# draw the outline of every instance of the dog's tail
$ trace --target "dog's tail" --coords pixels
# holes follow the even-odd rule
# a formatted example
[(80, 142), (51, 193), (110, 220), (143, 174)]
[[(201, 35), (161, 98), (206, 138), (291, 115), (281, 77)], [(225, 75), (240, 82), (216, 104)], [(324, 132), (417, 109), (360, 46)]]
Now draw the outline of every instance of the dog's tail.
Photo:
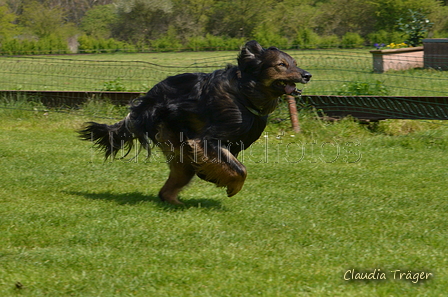
[(127, 156), (135, 146), (134, 139), (137, 138), (142, 146), (148, 151), (148, 156), (150, 153), (150, 146), (147, 138), (136, 136), (132, 131), (132, 126), (130, 118), (130, 114), (126, 118), (119, 122), (112, 125), (102, 124), (94, 122), (87, 122), (84, 128), (78, 131), (80, 139), (94, 142), (95, 146), (104, 152), (106, 159), (110, 157), (114, 159), (120, 149), (128, 150), (122, 157), (123, 158)]

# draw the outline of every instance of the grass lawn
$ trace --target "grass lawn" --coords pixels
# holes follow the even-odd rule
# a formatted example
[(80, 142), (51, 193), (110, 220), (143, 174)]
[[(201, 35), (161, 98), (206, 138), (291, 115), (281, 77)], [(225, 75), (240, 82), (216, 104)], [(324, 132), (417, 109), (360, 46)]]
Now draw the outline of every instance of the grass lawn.
[[(329, 123), (314, 120), (306, 113), (300, 115), (303, 133), (294, 135), (279, 124), (269, 126), (265, 135), (242, 156), (249, 173), (244, 189), (233, 198), (227, 198), (224, 190), (196, 178), (181, 196), (187, 207), (174, 207), (161, 203), (156, 196), (168, 173), (167, 166), (156, 156), (151, 160), (103, 162), (101, 155), (92, 150), (89, 143), (79, 141), (74, 132), (86, 120), (113, 121), (84, 116), (82, 112), (57, 113), (6, 109), (0, 107), (0, 163), (2, 170), (0, 181), (0, 296), (376, 296), (445, 296), (448, 289), (448, 225), (447, 220), (448, 208), (446, 182), (448, 175), (448, 127), (445, 122), (388, 121), (380, 123), (373, 132), (351, 120)], [(373, 273), (379, 279), (383, 272), (386, 280), (352, 280), (358, 273)], [(109, 108), (103, 117), (120, 117), (124, 111)]]

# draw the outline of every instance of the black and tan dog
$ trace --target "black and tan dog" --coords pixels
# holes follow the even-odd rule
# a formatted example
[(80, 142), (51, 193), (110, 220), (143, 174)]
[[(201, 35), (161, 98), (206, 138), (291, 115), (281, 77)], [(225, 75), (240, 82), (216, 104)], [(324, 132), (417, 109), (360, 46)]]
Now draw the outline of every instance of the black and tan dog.
[(87, 123), (85, 128), (79, 132), (82, 139), (94, 141), (96, 145), (104, 151), (106, 158), (115, 156), (118, 150), (125, 148), (131, 151), (135, 138), (150, 152), (152, 146), (156, 145), (162, 149), (170, 169), (169, 178), (158, 194), (161, 200), (174, 204), (182, 204), (177, 197), (179, 192), (196, 175), (202, 179), (214, 183), (219, 187), (226, 187), (228, 196), (233, 196), (241, 190), (247, 174), (245, 166), (236, 159), (238, 153), (247, 148), (260, 137), (267, 123), (267, 115), (277, 107), (280, 95), (297, 93), (296, 83), (306, 83), (311, 79), (311, 74), (297, 67), (296, 62), (291, 56), (273, 47), (264, 49), (255, 41), (250, 41), (242, 48), (237, 60), (239, 66), (229, 66), (225, 69), (217, 70), (211, 73), (187, 73), (169, 77), (156, 85), (145, 95), (134, 102), (127, 117), (123, 120), (113, 125), (98, 124), (93, 122)]

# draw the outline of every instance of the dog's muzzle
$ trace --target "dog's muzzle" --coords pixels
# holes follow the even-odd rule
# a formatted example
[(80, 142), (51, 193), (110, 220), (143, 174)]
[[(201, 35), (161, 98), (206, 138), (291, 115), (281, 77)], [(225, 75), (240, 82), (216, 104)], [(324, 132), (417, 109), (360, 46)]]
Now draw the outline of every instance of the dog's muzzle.
[[(308, 83), (311, 80), (312, 74), (306, 71), (302, 70), (301, 77), (302, 75), (302, 79), (301, 83), (304, 84)], [(290, 95), (295, 96), (300, 96), (302, 94), (302, 90), (295, 88), (295, 90), (290, 93)]]
[(312, 74), (306, 71), (302, 71), (304, 72), (301, 74), (304, 85), (305, 84), (309, 82), (311, 80)]

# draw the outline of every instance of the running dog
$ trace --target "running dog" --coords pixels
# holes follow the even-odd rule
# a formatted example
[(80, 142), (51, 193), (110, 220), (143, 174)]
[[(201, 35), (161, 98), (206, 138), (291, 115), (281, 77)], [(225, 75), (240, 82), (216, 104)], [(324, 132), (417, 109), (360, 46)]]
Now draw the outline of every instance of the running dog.
[(306, 84), (312, 78), (310, 73), (297, 67), (296, 61), (289, 55), (275, 47), (265, 48), (255, 41), (249, 41), (242, 48), (237, 58), (238, 66), (231, 66), (209, 73), (186, 73), (169, 77), (157, 84), (143, 96), (133, 101), (128, 115), (121, 121), (112, 125), (89, 122), (79, 132), (81, 139), (93, 141), (97, 147), (103, 150), (106, 158), (114, 158), (120, 149), (131, 150), (135, 144), (134, 138), (150, 153), (152, 147), (157, 146), (163, 151), (170, 169), (169, 177), (159, 193), (159, 198), (171, 204), (182, 205), (178, 198), (178, 194), (191, 180), (195, 175), (220, 187), (226, 187), (228, 196), (233, 196), (241, 190), (247, 175), (246, 167), (237, 159), (238, 153), (247, 148), (260, 137), (267, 123), (267, 116), (276, 109), (282, 94), (297, 95), (301, 91), (296, 88), (296, 83)]

